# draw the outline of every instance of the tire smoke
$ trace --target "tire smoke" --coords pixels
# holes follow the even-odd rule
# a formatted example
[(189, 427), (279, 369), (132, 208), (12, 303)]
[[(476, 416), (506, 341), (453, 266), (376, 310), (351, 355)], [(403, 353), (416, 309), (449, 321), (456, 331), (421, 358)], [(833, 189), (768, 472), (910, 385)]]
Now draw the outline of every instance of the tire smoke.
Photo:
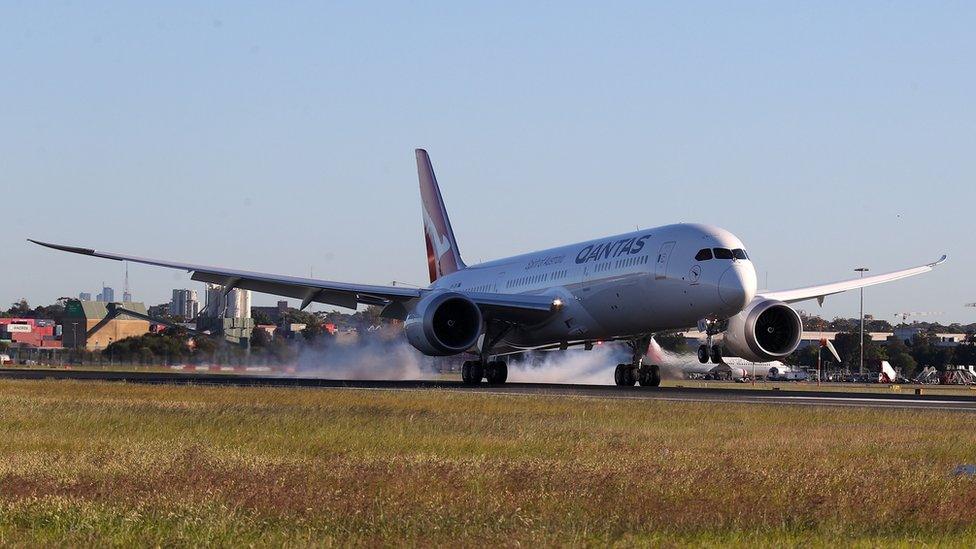
[(618, 363), (630, 361), (630, 353), (625, 346), (607, 344), (596, 346), (591, 350), (571, 349), (563, 351), (553, 351), (526, 355), (523, 359), (510, 361), (508, 380), (513, 382), (612, 385), (614, 381), (614, 369)]
[(307, 346), (300, 351), (296, 361), (295, 376), (353, 380), (427, 380), (436, 378), (437, 372), (428, 366), (421, 353), (402, 340), (397, 339), (392, 341), (370, 340), (362, 343), (346, 344), (335, 344), (323, 347), (317, 346)]

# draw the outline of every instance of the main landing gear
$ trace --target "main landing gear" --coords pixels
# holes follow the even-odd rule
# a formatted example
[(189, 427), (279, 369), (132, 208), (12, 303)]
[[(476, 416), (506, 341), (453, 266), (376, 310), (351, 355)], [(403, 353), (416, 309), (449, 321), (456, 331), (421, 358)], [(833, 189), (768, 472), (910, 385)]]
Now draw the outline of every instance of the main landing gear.
[(508, 324), (490, 324), (483, 338), (478, 360), (465, 361), (462, 365), (461, 376), (464, 384), (473, 386), (481, 383), (483, 379), (490, 385), (500, 385), (506, 383), (508, 372), (506, 361), (500, 360), (490, 360), (490, 351), (513, 327)]
[(485, 379), (489, 385), (498, 385), (506, 383), (508, 371), (506, 362), (501, 360), (488, 361), (483, 363), (481, 360), (464, 361), (461, 369), (462, 381), (467, 385), (477, 385), (481, 383), (482, 379)]
[(617, 386), (633, 386), (637, 383), (644, 387), (659, 386), (661, 381), (660, 368), (657, 364), (643, 364), (647, 349), (650, 344), (651, 336), (644, 336), (627, 342), (632, 352), (632, 362), (628, 364), (617, 364), (613, 378)]

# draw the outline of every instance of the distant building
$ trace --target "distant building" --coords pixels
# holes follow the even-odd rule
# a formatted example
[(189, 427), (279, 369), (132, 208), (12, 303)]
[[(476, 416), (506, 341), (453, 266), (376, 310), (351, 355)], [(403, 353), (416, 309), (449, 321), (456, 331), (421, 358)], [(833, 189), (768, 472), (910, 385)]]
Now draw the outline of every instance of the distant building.
[(213, 318), (249, 318), (251, 314), (252, 291), (233, 288), (225, 294), (225, 290), (223, 286), (215, 284), (207, 284), (206, 296), (205, 316)]
[(0, 341), (14, 345), (30, 347), (55, 348), (61, 347), (61, 342), (58, 338), (57, 327), (54, 320), (38, 319), (0, 318)]
[(83, 292), (79, 294), (79, 300), (84, 301), (91, 301), (91, 293)]
[(169, 314), (172, 316), (178, 316), (187, 319), (195, 318), (199, 313), (199, 301), (195, 290), (185, 289), (174, 289), (172, 292), (172, 298), (169, 308)]
[(276, 331), (278, 327), (273, 324), (263, 324), (255, 326), (254, 331), (261, 331), (267, 334), (269, 339), (273, 339)]
[(115, 297), (114, 290), (110, 287), (104, 286), (100, 295), (102, 296), (101, 301), (110, 302), (115, 302)]
[(126, 291), (124, 292), (123, 293), (123, 302), (131, 302), (132, 300), (132, 296), (130, 292)]
[(289, 308), (287, 300), (279, 300), (276, 306), (272, 307), (263, 306), (255, 307), (251, 307), (252, 315), (259, 312), (267, 316), (268, 319), (275, 324), (279, 324), (281, 322), (282, 318)]
[[(121, 314), (113, 318), (109, 318), (109, 311), (107, 302), (79, 301), (71, 300), (66, 303), (62, 334), (63, 345), (67, 348), (82, 348), (90, 350), (98, 350), (103, 349), (115, 341), (148, 333), (151, 325), (148, 321)], [(142, 314), (147, 312), (144, 304), (127, 302), (122, 304), (124, 308)]]
[(222, 334), (230, 342), (237, 343), (247, 346), (255, 325), (251, 315), (252, 291), (235, 288), (226, 293), (223, 286), (215, 284), (208, 284), (206, 292), (206, 304), (204, 308), (205, 313), (197, 320), (197, 329), (201, 331), (209, 331), (213, 334)]
[(925, 330), (916, 325), (909, 325), (895, 328), (893, 333), (894, 337), (905, 342), (907, 345), (911, 345), (915, 337), (925, 335), (931, 335), (934, 345), (938, 347), (953, 347), (965, 343), (968, 336), (964, 333), (938, 333), (930, 334)]

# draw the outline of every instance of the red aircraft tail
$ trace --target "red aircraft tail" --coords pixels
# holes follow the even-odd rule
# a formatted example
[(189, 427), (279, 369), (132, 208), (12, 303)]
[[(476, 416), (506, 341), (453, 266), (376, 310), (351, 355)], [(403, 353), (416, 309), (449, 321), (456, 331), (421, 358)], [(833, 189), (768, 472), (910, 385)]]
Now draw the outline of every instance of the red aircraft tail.
[(429, 272), (431, 283), (443, 276), (465, 268), (436, 179), (428, 154), (424, 149), (416, 149), (416, 156), (422, 202), (425, 239)]

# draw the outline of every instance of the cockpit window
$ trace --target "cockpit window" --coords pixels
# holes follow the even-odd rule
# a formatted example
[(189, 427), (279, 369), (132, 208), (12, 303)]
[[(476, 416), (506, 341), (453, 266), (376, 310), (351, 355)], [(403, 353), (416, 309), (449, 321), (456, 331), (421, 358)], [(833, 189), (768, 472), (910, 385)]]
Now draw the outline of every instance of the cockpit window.
[(733, 249), (732, 252), (735, 258), (735, 259), (742, 260), (748, 260), (748, 256), (744, 249)]
[(706, 248), (701, 250), (696, 254), (695, 259), (697, 261), (704, 261), (711, 260), (713, 256), (711, 249)]
[(723, 248), (714, 248), (714, 257), (717, 259), (726, 259), (730, 260), (734, 258), (733, 252), (731, 250)]

